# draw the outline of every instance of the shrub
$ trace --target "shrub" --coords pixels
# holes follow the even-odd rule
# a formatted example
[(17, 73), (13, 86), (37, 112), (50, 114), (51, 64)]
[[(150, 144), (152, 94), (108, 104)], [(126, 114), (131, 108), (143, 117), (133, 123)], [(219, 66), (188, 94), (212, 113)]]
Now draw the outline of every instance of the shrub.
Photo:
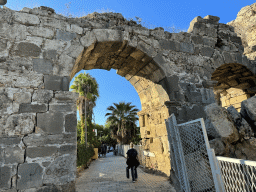
[(82, 166), (87, 166), (87, 164), (89, 160), (94, 154), (94, 149), (92, 145), (91, 145), (86, 148), (85, 144), (83, 144), (77, 143), (77, 167), (81, 166), (84, 165)]

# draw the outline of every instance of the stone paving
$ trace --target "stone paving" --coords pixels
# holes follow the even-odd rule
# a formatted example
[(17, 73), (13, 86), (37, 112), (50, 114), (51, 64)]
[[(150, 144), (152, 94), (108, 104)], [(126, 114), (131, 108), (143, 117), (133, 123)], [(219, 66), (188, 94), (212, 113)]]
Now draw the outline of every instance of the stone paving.
[(108, 153), (106, 157), (102, 157), (92, 162), (89, 168), (84, 171), (80, 173), (80, 177), (76, 179), (76, 192), (99, 192), (108, 191), (115, 192), (113, 191), (122, 192), (128, 192), (133, 191), (144, 192), (148, 191), (175, 192), (174, 187), (169, 183), (168, 178), (143, 172), (142, 169), (138, 168), (138, 180), (134, 183), (132, 183), (132, 179), (127, 179), (125, 173), (126, 163), (126, 159), (121, 156), (114, 156), (112, 152)]

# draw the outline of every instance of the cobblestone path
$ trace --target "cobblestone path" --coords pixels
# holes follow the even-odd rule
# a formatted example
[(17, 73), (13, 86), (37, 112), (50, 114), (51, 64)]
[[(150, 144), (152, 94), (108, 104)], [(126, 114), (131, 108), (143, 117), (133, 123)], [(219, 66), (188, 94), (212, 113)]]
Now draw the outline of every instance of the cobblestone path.
[(127, 179), (125, 173), (126, 163), (126, 159), (121, 156), (114, 156), (112, 152), (108, 153), (106, 157), (102, 157), (92, 162), (89, 168), (82, 172), (80, 177), (76, 181), (76, 192), (103, 192), (107, 191), (116, 192), (138, 192), (136, 191), (143, 192), (152, 192), (156, 191), (167, 192), (175, 192), (175, 190), (169, 182), (166, 177), (159, 176), (150, 174), (144, 172), (139, 168), (137, 169), (138, 173), (138, 180), (134, 183), (132, 183), (132, 179)]

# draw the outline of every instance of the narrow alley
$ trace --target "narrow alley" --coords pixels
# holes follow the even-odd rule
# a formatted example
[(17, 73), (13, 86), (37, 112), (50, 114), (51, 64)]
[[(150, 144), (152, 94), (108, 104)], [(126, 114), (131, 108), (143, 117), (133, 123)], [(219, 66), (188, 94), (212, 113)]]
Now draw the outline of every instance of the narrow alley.
[(132, 179), (127, 179), (125, 171), (126, 169), (126, 159), (121, 156), (114, 156), (112, 152), (110, 152), (105, 157), (101, 157), (90, 164), (89, 168), (80, 173), (80, 177), (76, 179), (76, 192), (102, 192), (106, 191), (117, 192), (131, 192), (129, 191), (136, 192), (152, 192), (156, 191), (167, 192), (175, 192), (175, 190), (168, 180), (168, 178), (143, 172), (141, 168), (138, 168), (138, 180), (134, 183), (132, 183)]

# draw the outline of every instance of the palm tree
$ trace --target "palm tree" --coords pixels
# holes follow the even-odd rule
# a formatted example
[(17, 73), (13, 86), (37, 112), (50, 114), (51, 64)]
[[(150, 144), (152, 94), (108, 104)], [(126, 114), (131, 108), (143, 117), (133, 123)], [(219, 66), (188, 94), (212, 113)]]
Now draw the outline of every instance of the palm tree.
[[(99, 96), (98, 88), (98, 84), (95, 79), (88, 74), (84, 73), (80, 73), (75, 79), (72, 85), (71, 86), (72, 91), (75, 92), (79, 93), (79, 97), (77, 100), (77, 106), (79, 111), (79, 115), (81, 119), (83, 129), (81, 131), (81, 143), (85, 143), (87, 146), (87, 118), (93, 119), (92, 118), (92, 109), (96, 104), (96, 100)], [(90, 113), (91, 112), (90, 116), (88, 118), (88, 106), (89, 108)], [(88, 105), (88, 100), (90, 103), (90, 105)]]
[(128, 142), (128, 138), (126, 137), (129, 132), (133, 131), (135, 123), (138, 120), (137, 113), (139, 110), (133, 105), (131, 105), (131, 102), (126, 103), (124, 102), (119, 102), (119, 104), (115, 103), (114, 102), (114, 106), (110, 106), (106, 109), (112, 112), (108, 113), (107, 112), (105, 116), (108, 116), (107, 121), (109, 121), (114, 125), (117, 127), (117, 131), (116, 135), (118, 139), (119, 136), (119, 140), (121, 141), (121, 144), (123, 144), (123, 140), (126, 144)]

